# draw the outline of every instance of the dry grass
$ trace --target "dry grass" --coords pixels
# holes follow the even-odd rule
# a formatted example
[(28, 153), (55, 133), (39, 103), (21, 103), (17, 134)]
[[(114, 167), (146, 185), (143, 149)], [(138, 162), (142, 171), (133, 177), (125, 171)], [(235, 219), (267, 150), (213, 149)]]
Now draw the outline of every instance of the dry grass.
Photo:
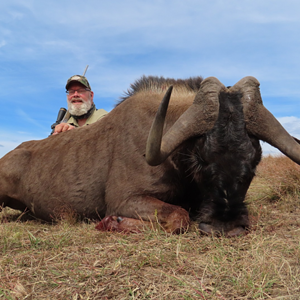
[(167, 235), (162, 231), (146, 230), (142, 233), (129, 235), (96, 231), (93, 223), (75, 223), (72, 217), (53, 225), (45, 224), (35, 220), (18, 219), (18, 213), (9, 209), (4, 209), (0, 216), (0, 299), (192, 299), (300, 299), (300, 233), (299, 188), (300, 168), (285, 158), (268, 157), (264, 159), (247, 196), (252, 225), (247, 235), (236, 238), (211, 237), (201, 236), (194, 225), (187, 234), (177, 235)]

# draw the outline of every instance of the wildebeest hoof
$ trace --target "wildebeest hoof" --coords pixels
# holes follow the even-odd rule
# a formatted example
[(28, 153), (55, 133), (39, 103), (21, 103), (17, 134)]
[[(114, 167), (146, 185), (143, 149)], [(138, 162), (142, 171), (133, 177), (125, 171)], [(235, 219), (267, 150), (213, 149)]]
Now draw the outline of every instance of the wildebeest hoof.
[(227, 237), (233, 237), (238, 236), (244, 233), (245, 233), (245, 228), (241, 226), (237, 226), (232, 229), (228, 231), (221, 230), (214, 227), (213, 225), (205, 223), (200, 223), (199, 226), (200, 232), (209, 235), (215, 234), (218, 235), (223, 235)]
[(226, 233), (226, 236), (231, 237), (239, 236), (245, 233), (245, 228), (241, 227), (243, 226), (238, 226), (231, 230)]
[(213, 231), (213, 226), (209, 224), (205, 223), (200, 223), (199, 226), (200, 231), (205, 234), (211, 235), (212, 234), (214, 230)]

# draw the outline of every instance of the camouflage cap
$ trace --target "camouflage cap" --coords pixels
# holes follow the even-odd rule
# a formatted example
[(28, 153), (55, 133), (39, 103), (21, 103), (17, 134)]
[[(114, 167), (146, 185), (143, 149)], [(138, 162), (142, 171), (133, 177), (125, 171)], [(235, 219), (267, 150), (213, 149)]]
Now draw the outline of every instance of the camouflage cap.
[(68, 90), (69, 84), (70, 86), (70, 83), (75, 81), (78, 82), (91, 90), (90, 84), (89, 83), (85, 76), (79, 75), (74, 75), (68, 79), (66, 86), (66, 90)]

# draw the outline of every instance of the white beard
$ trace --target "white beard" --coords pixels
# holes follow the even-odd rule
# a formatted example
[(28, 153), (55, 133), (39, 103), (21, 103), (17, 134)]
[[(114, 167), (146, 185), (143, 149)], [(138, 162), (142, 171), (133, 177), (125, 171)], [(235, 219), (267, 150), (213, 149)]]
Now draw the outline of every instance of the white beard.
[(84, 115), (85, 114), (89, 111), (92, 106), (92, 101), (89, 100), (85, 102), (83, 99), (79, 98), (77, 99), (83, 101), (81, 105), (80, 106), (72, 104), (72, 103), (68, 101), (68, 111), (69, 111), (71, 115), (78, 116)]

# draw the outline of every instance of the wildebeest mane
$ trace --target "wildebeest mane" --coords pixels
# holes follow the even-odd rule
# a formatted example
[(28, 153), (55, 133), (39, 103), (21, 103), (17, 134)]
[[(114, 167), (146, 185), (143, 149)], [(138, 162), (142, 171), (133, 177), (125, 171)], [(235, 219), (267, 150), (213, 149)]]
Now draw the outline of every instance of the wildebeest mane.
[(155, 76), (145, 76), (145, 75), (130, 85), (130, 88), (126, 91), (124, 96), (120, 97), (120, 101), (116, 105), (116, 106), (135, 94), (142, 91), (154, 91), (160, 93), (165, 93), (167, 89), (170, 85), (174, 85), (174, 92), (177, 89), (185, 90), (188, 92), (197, 93), (200, 87), (200, 85), (203, 80), (202, 76), (195, 77), (191, 77), (187, 79), (179, 79), (167, 78)]

